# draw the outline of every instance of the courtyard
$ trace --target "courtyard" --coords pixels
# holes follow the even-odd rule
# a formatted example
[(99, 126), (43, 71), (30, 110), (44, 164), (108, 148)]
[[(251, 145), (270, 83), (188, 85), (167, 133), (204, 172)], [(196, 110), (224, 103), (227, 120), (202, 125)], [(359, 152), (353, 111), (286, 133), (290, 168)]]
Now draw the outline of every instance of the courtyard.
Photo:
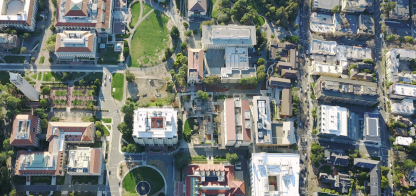
[(164, 188), (165, 184), (164, 180), (162, 176), (159, 172), (152, 168), (145, 166), (141, 166), (130, 171), (124, 178), (122, 182), (123, 192), (136, 193), (136, 186), (139, 182), (144, 181), (148, 182), (150, 185), (150, 191), (148, 195), (152, 195), (160, 191)]

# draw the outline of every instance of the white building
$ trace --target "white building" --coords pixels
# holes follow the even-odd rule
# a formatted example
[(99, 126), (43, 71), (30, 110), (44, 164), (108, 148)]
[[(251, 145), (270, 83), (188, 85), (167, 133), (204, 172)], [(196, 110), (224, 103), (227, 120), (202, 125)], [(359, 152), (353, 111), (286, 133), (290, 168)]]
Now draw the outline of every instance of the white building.
[(335, 23), (335, 19), (334, 14), (329, 14), (314, 12), (313, 11), (311, 15), (310, 26), (310, 30), (314, 32), (321, 33), (334, 33), (336, 29)]
[(343, 70), (341, 65), (337, 65), (333, 64), (323, 63), (315, 61), (313, 61), (311, 62), (312, 66), (310, 68), (310, 73), (313, 75), (320, 75), (334, 77), (339, 77), (343, 74), (342, 73)]
[(299, 196), (299, 184), (300, 162), (300, 158), (299, 154), (273, 153), (253, 153), (251, 158), (249, 167), (250, 175), (251, 195), (256, 196), (268, 196), (272, 195), (277, 196), (284, 196), (288, 195), (293, 196)]
[(398, 82), (400, 78), (399, 77), (399, 70), (400, 61), (410, 61), (416, 58), (416, 54), (414, 50), (410, 50), (393, 48), (391, 50), (386, 53), (386, 64), (387, 80), (391, 82)]
[(390, 86), (389, 91), (390, 98), (399, 99), (410, 99), (415, 100), (416, 98), (416, 85), (403, 84), (399, 83), (394, 83), (394, 84)]
[(24, 79), (20, 74), (16, 74), (11, 72), (9, 72), (10, 78), (10, 82), (12, 83), (23, 93), (32, 101), (39, 101), (40, 97), (40, 96), (39, 92), (35, 90), (35, 88)]
[(320, 120), (321, 124), (321, 128), (320, 133), (323, 134), (329, 134), (339, 136), (348, 136), (348, 110), (349, 109), (338, 106), (321, 105), (321, 118)]
[(403, 99), (402, 101), (392, 102), (391, 105), (391, 113), (397, 115), (413, 115), (415, 111), (414, 105), (412, 99)]
[(82, 176), (98, 176), (102, 174), (102, 167), (103, 157), (100, 148), (81, 147), (77, 147), (77, 149), (75, 150), (69, 150), (68, 156), (67, 173), (71, 175)]
[(243, 78), (252, 77), (256, 77), (256, 69), (253, 67), (249, 67), (248, 47), (231, 47), (227, 46), (225, 49), (225, 67), (221, 67), (221, 82), (224, 83), (239, 83), (242, 77)]
[(230, 147), (234, 147), (247, 146), (251, 144), (251, 117), (249, 105), (249, 100), (242, 100), (239, 98), (229, 98), (224, 101), (224, 125), (223, 130), (224, 140), (225, 146)]
[[(372, 59), (372, 52), (371, 48), (365, 48), (363, 47), (353, 46), (337, 45), (337, 60), (341, 61), (345, 59), (347, 59), (357, 61), (361, 61), (365, 59)], [(339, 60), (338, 58), (339, 56)]]
[(161, 146), (165, 145), (172, 146), (178, 142), (177, 123), (177, 119), (178, 113), (172, 108), (139, 108), (134, 111), (133, 140), (134, 138), (135, 142), (141, 145), (148, 145), (152, 146), (157, 145)]
[(256, 144), (257, 145), (269, 145), (273, 144), (271, 126), (271, 121), (272, 121), (271, 117), (270, 104), (270, 98), (267, 96), (254, 96), (252, 102), (253, 106), (252, 108), (253, 122), (254, 128), (253, 128)]
[(91, 62), (95, 62), (96, 56), (96, 44), (97, 46), (96, 34), (88, 31), (65, 31), (57, 34), (55, 50), (55, 54), (57, 57), (59, 62), (73, 62), (71, 61), (85, 62), (89, 61)]
[(406, 146), (410, 146), (411, 143), (413, 143), (413, 138), (409, 137), (407, 137), (397, 136), (395, 139), (394, 145)]
[[(370, 1), (362, 0), (341, 0), (341, 8), (342, 12), (358, 13), (362, 12), (366, 11), (365, 10), (368, 6), (372, 6), (372, 4)], [(368, 4), (371, 3), (371, 5)]]
[(192, 17), (205, 16), (207, 12), (208, 4), (207, 5), (208, 0), (189, 0), (188, 3), (188, 17)]
[(228, 46), (243, 47), (248, 47), (250, 48), (257, 44), (256, 37), (256, 30), (255, 26), (244, 26), (230, 25), (226, 26), (222, 25), (202, 25), (202, 49), (224, 49)]
[(311, 54), (315, 54), (330, 55), (336, 55), (336, 49), (337, 45), (336, 41), (325, 41), (314, 39), (310, 42), (310, 48), (309, 46), (310, 52)]
[(363, 141), (367, 144), (378, 146), (381, 146), (380, 128), (379, 125), (379, 113), (367, 113), (367, 111), (364, 115), (364, 126), (363, 137)]
[(13, 28), (25, 30), (30, 31), (34, 31), (36, 24), (37, 4), (37, 0), (5, 0), (0, 2), (0, 28), (4, 29), (7, 28)]

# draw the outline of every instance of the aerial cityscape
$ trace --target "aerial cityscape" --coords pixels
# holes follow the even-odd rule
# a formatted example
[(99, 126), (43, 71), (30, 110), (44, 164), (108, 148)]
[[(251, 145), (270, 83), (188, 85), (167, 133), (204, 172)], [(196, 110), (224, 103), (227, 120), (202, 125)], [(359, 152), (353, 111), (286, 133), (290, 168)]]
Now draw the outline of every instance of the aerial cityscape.
[(253, 196), (333, 196), (339, 195), (368, 196), (416, 196), (416, 2), (404, 0), (128, 0), (0, 0), (0, 141), (0, 195), (11, 196)]

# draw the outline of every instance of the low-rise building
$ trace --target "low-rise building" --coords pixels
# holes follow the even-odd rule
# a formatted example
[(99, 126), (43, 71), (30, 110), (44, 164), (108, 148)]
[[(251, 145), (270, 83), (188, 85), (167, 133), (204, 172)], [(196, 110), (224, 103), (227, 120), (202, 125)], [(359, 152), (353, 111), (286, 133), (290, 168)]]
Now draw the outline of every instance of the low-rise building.
[(396, 0), (392, 2), (394, 2), (396, 3), (395, 7), (389, 12), (389, 17), (390, 19), (401, 20), (409, 20), (411, 15), (410, 16), (409, 4), (409, 0)]
[(249, 101), (245, 100), (241, 100), (240, 98), (231, 98), (224, 101), (224, 134), (224, 140), (225, 146), (230, 147), (230, 146), (234, 147), (247, 146), (251, 144), (251, 117), (249, 105)]
[(188, 51), (188, 72), (187, 83), (192, 85), (197, 84), (201, 84), (202, 82), (203, 76), (204, 58), (204, 54), (202, 49), (193, 49), (189, 48)]
[(341, 11), (344, 12), (357, 13), (361, 13), (365, 11), (369, 5), (369, 2), (365, 0), (341, 0)]
[(300, 162), (300, 158), (299, 154), (271, 153), (253, 153), (251, 157), (249, 167), (250, 177), (251, 195), (259, 196), (276, 195), (291, 195), (295, 196), (299, 195), (299, 184)]
[(336, 41), (325, 41), (314, 39), (310, 42), (309, 49), (311, 54), (331, 55), (336, 55), (336, 51), (337, 45)]
[(286, 61), (280, 61), (276, 63), (277, 68), (282, 69), (297, 69), (296, 54), (297, 54), (296, 49), (290, 49), (288, 52), (288, 57), (287, 55)]
[(321, 105), (321, 113), (320, 122), (321, 128), (319, 133), (324, 134), (349, 137), (348, 136), (348, 110), (349, 109), (338, 106)]
[(271, 126), (271, 131), (272, 133), (271, 138), (271, 142), (266, 145), (273, 146), (289, 146), (295, 144), (296, 144), (297, 140), (296, 139), (294, 123), (293, 121), (284, 121), (286, 122), (272, 123)]
[(286, 58), (290, 55), (289, 54), (288, 52), (292, 49), (296, 49), (297, 47), (295, 44), (288, 42), (279, 43), (276, 39), (272, 39), (270, 42), (270, 52), (269, 59), (275, 60), (276, 59), (279, 57), (280, 58)]
[(331, 185), (331, 189), (335, 190), (339, 193), (344, 194), (349, 192), (349, 188), (351, 187), (350, 179), (351, 180), (349, 175), (344, 173), (341, 173), (341, 172), (334, 176), (330, 174), (329, 175), (326, 173), (320, 173), (319, 176), (320, 180), (322, 183), (326, 183)]
[(51, 142), (54, 138), (58, 138), (59, 140), (64, 141), (68, 143), (83, 144), (89, 144), (94, 143), (95, 135), (96, 128), (93, 122), (76, 123), (68, 122), (49, 122), (46, 137), (47, 141)]
[(315, 11), (329, 12), (329, 14), (332, 10), (333, 9), (338, 6), (339, 8), (340, 6), (340, 0), (314, 0), (312, 4), (312, 10)]
[(133, 122), (133, 138), (136, 143), (143, 145), (156, 146), (154, 145), (162, 146), (166, 145), (171, 146), (178, 142), (177, 123), (177, 111), (173, 108), (139, 108), (134, 111)]
[(0, 48), (3, 50), (10, 50), (17, 47), (20, 47), (20, 40), (17, 36), (17, 35), (2, 33), (0, 33)]
[(244, 26), (230, 25), (226, 26), (222, 25), (202, 25), (202, 49), (224, 49), (228, 46), (233, 47), (231, 46), (238, 47), (248, 47), (250, 48), (257, 44), (256, 37), (256, 31), (255, 26)]
[(394, 83), (394, 84), (390, 86), (388, 90), (390, 98), (399, 99), (408, 99), (415, 100), (416, 98), (416, 85), (403, 84), (399, 83)]
[(202, 164), (196, 165), (197, 164), (192, 164), (187, 166), (186, 171), (186, 175), (185, 196), (212, 195), (230, 195), (241, 196), (245, 195), (245, 182), (236, 180), (235, 177), (234, 166), (230, 165), (217, 165)]
[(397, 115), (413, 115), (415, 111), (414, 104), (412, 99), (404, 99), (400, 101), (392, 101), (391, 104), (391, 113)]
[(74, 61), (83, 62), (95, 62), (96, 58), (97, 41), (95, 33), (92, 33), (88, 31), (63, 31), (62, 33), (58, 33), (57, 35), (55, 49), (55, 54), (59, 62), (70, 62)]
[(269, 86), (272, 87), (273, 87), (290, 88), (291, 84), (291, 80), (290, 79), (274, 77), (270, 77), (269, 80)]
[(292, 90), (290, 88), (286, 88), (282, 90), (281, 110), (280, 115), (282, 117), (291, 117), (292, 115), (293, 108), (292, 101)]
[(281, 77), (289, 79), (296, 79), (294, 80), (298, 79), (298, 72), (297, 70), (283, 69), (281, 71)]
[(221, 82), (224, 83), (239, 83), (241, 79), (241, 78), (256, 77), (256, 70), (254, 67), (250, 67), (249, 65), (248, 48), (246, 47), (226, 47), (225, 50), (225, 67), (221, 67)]
[(256, 145), (265, 145), (272, 144), (271, 125), (271, 123), (270, 98), (265, 96), (254, 96), (252, 101), (253, 105), (253, 110), (255, 111), (252, 111), (253, 119), (252, 117), (254, 127), (253, 128), (254, 133)]
[(365, 59), (373, 59), (372, 52), (371, 48), (360, 47), (358, 46), (353, 46), (337, 45), (337, 53), (341, 53), (343, 55), (348, 59), (354, 61), (361, 61)]
[(208, 6), (207, 5), (207, 0), (189, 0), (188, 3), (188, 17), (193, 17), (204, 16), (206, 15)]
[(38, 116), (36, 116), (29, 114), (25, 114), (27, 115), (16, 115), (14, 119), (13, 124), (12, 130), (10, 138), (10, 146), (22, 147), (29, 146), (39, 146), (39, 140), (36, 136), (36, 134), (40, 134), (41, 132), (40, 124), (40, 120)]
[(393, 48), (387, 52), (386, 55), (386, 76), (388, 81), (391, 82), (398, 82), (399, 80), (399, 69), (400, 61), (410, 61), (416, 58), (416, 54), (414, 50), (410, 50)]
[(414, 169), (409, 172), (408, 173), (407, 178), (409, 182), (409, 186), (412, 187), (416, 187), (416, 169)]
[(75, 150), (69, 150), (68, 155), (67, 173), (73, 176), (98, 176), (102, 174), (103, 162), (103, 156), (100, 148), (81, 147), (77, 147), (77, 149)]
[(365, 144), (369, 144), (379, 146), (381, 146), (381, 140), (379, 122), (379, 113), (366, 113), (368, 112), (364, 113), (364, 123), (363, 140)]
[(359, 69), (355, 68), (354, 68), (350, 70), (350, 78), (355, 80), (359, 80), (371, 82), (373, 81), (373, 75), (368, 73), (362, 72), (360, 74)]
[[(310, 20), (310, 29), (312, 32), (321, 33), (334, 33), (336, 28), (335, 21), (335, 15), (333, 14), (320, 13), (316, 12), (312, 12)], [(318, 0), (314, 0), (316, 1)]]
[(342, 69), (341, 65), (332, 64), (317, 62), (318, 61), (313, 61), (311, 62), (310, 73), (313, 75), (317, 75), (335, 77), (340, 77), (342, 74), (343, 69)]
[(325, 76), (321, 76), (317, 81), (314, 88), (314, 91), (317, 99), (328, 102), (336, 102), (354, 104), (358, 105), (371, 106), (377, 103), (378, 95), (376, 91), (377, 87), (377, 84), (373, 82), (369, 82), (338, 78), (336, 78)]
[(363, 169), (368, 169), (369, 171), (370, 180), (368, 185), (366, 185), (370, 187), (370, 196), (377, 196), (381, 195), (381, 188), (380, 184), (381, 176), (381, 171), (379, 161), (366, 159), (359, 158), (355, 158), (354, 161), (354, 166)]
[(360, 34), (368, 34), (373, 35), (375, 34), (375, 30), (374, 19), (371, 15), (361, 14), (360, 13), (358, 20), (358, 26), (357, 33)]
[(410, 144), (412, 144), (414, 140), (413, 139), (412, 137), (407, 137), (397, 136), (395, 139), (394, 143), (392, 144), (396, 145), (405, 146), (410, 146)]
[(32, 32), (35, 30), (37, 9), (38, 4), (36, 0), (26, 0), (22, 1), (18, 0), (11, 0), (7, 1), (2, 1), (0, 4), (0, 28), (4, 29), (7, 28), (12, 28), (30, 31)]

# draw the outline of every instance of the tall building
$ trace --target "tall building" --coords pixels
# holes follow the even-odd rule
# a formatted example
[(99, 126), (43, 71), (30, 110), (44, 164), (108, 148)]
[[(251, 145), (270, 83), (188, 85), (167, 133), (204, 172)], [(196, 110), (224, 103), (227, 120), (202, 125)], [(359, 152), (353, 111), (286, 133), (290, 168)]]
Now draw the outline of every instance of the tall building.
[(4, 29), (5, 28), (13, 28), (25, 30), (30, 31), (34, 31), (36, 24), (37, 2), (36, 0), (5, 0), (0, 2), (0, 28)]
[(288, 195), (293, 196), (299, 196), (299, 186), (300, 164), (300, 158), (299, 154), (273, 153), (266, 153), (253, 153), (249, 165), (250, 177), (251, 195), (256, 196), (271, 196), (269, 195), (278, 196)]
[(133, 139), (137, 143), (141, 145), (148, 145), (153, 146), (157, 145), (161, 146), (165, 145), (172, 146), (178, 142), (177, 123), (177, 111), (173, 108), (139, 108), (134, 111)]
[(232, 146), (234, 147), (247, 146), (251, 144), (251, 116), (249, 106), (249, 101), (245, 100), (241, 100), (240, 98), (232, 98), (224, 100), (224, 140), (225, 146), (228, 147)]
[(36, 91), (34, 87), (27, 82), (20, 74), (16, 74), (11, 72), (9, 72), (10, 77), (10, 81), (32, 101), (39, 101), (40, 97), (40, 96), (39, 92)]

